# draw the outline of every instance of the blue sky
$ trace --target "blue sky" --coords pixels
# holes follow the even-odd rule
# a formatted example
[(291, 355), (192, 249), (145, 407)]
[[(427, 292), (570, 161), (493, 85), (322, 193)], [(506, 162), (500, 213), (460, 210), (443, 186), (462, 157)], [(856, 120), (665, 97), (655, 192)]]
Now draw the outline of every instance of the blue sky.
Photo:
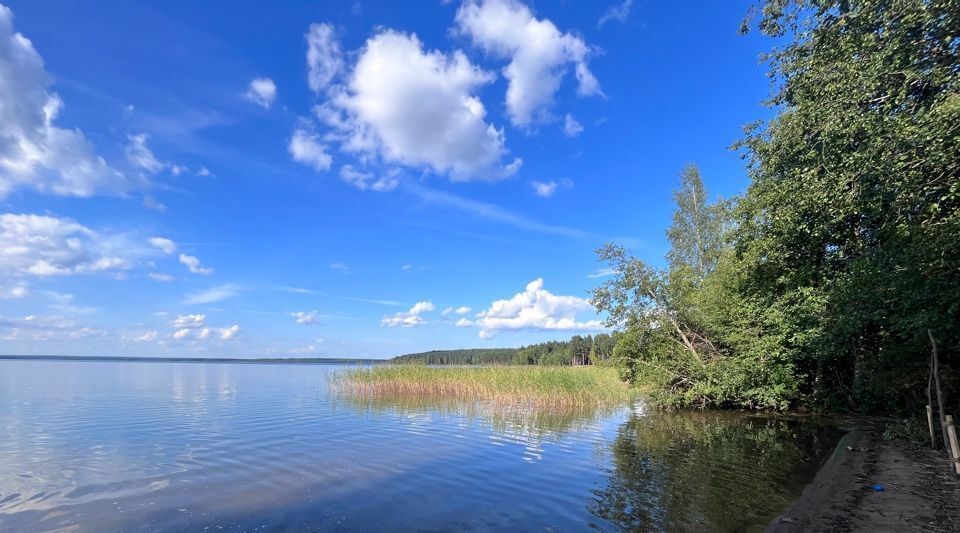
[(729, 148), (747, 123), (769, 116), (762, 104), (770, 89), (759, 57), (772, 43), (756, 35), (736, 35), (749, 2), (705, 2), (695, 7), (669, 2), (527, 2), (495, 0), (400, 2), (73, 2), (1, 0), (0, 31), (0, 353), (32, 354), (253, 356), (282, 355), (390, 357), (405, 352), (454, 347), (514, 346), (600, 330), (599, 318), (584, 300), (603, 276), (593, 251), (604, 242), (618, 240), (643, 259), (662, 264), (677, 174), (687, 162), (697, 163), (714, 194), (734, 196), (747, 186), (743, 163)]

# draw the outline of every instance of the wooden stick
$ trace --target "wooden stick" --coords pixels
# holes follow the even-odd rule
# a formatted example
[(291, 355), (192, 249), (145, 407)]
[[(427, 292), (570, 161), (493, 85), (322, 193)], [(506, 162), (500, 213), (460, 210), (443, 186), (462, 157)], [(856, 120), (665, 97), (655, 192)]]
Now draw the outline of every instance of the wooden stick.
[(934, 381), (936, 389), (938, 405), (938, 410), (941, 423), (941, 431), (944, 443), (944, 447), (947, 451), (950, 449), (947, 435), (945, 431), (944, 425), (946, 421), (939, 376), (938, 359), (937, 344), (931, 330), (929, 328), (927, 331), (932, 347), (933, 373)]
[(934, 449), (936, 448), (936, 443), (933, 426), (933, 412), (932, 407), (929, 403), (926, 407), (926, 411), (928, 423), (929, 433), (931, 441), (931, 448)]
[(952, 415), (947, 415), (946, 417), (947, 427), (946, 427), (950, 445), (951, 456), (956, 474), (960, 474), (960, 444), (959, 446), (955, 427)]

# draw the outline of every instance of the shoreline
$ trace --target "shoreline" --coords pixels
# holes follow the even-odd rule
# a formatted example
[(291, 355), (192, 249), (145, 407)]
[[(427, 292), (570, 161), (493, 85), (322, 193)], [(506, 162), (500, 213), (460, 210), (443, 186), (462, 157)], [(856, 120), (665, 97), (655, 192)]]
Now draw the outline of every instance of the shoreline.
[[(876, 420), (864, 419), (839, 420), (839, 427), (850, 430), (840, 440), (833, 452), (818, 471), (814, 479), (793, 503), (769, 524), (766, 532), (789, 533), (807, 531), (924, 531), (937, 532), (960, 531), (960, 476), (954, 475), (942, 450), (920, 448), (883, 441), (881, 425)], [(882, 492), (869, 489), (875, 484), (883, 485)]]

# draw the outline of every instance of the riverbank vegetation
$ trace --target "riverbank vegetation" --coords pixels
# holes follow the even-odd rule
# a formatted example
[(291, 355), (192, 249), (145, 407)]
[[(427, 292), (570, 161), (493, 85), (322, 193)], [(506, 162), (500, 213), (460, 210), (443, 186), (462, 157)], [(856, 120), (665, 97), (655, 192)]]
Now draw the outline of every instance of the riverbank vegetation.
[(432, 367), (421, 365), (389, 365), (344, 370), (332, 377), (332, 384), (336, 390), (360, 397), (425, 397), (458, 399), (474, 401), (543, 406), (623, 405), (637, 395), (637, 389), (629, 386), (620, 380), (616, 369), (597, 367), (488, 366), (476, 367)]
[(781, 409), (797, 407), (851, 409), (861, 412), (921, 412), (927, 399), (931, 334), (939, 342), (941, 374), (948, 406), (957, 406), (957, 358), (960, 347), (960, 52), (960, 10), (955, 2), (940, 0), (789, 1), (769, 0), (746, 25), (784, 43), (766, 57), (774, 83), (770, 104), (779, 112), (771, 121), (750, 126), (737, 146), (747, 161), (751, 185), (742, 197), (711, 202), (696, 168), (689, 167), (682, 173), (673, 223), (668, 231), (671, 247), (665, 269), (649, 265), (615, 244), (603, 247), (598, 255), (617, 273), (594, 291), (593, 301), (618, 331), (613, 357), (627, 381), (652, 385), (657, 399), (665, 404)]

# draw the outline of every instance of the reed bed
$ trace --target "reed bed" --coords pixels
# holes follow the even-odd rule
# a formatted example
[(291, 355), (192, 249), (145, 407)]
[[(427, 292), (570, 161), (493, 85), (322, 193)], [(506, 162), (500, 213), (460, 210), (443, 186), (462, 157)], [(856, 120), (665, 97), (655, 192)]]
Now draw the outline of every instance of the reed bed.
[(332, 376), (332, 384), (336, 390), (363, 397), (434, 397), (499, 403), (544, 406), (589, 406), (622, 404), (636, 397), (636, 391), (620, 381), (615, 370), (610, 368), (578, 367), (501, 366), (491, 367), (436, 367), (402, 365), (349, 369)]

